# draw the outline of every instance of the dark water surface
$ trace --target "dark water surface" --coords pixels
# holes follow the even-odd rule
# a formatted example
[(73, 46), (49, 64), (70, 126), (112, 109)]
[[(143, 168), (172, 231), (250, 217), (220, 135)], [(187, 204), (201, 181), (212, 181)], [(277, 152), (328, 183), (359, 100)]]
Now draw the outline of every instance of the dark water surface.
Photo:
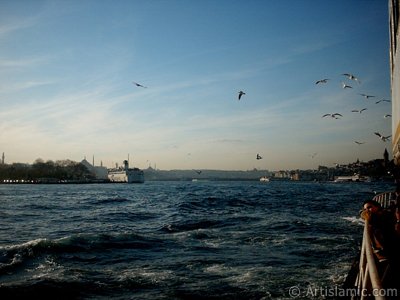
[(362, 233), (362, 224), (357, 215), (363, 201), (373, 196), (373, 191), (381, 192), (394, 189), (392, 184), (366, 183), (340, 184), (329, 183), (257, 182), (149, 182), (139, 185), (118, 184), (88, 185), (0, 185), (0, 299), (31, 298), (48, 299), (294, 299), (290, 289), (295, 285), (302, 293), (299, 298), (310, 299), (305, 290), (341, 286), (358, 250)]

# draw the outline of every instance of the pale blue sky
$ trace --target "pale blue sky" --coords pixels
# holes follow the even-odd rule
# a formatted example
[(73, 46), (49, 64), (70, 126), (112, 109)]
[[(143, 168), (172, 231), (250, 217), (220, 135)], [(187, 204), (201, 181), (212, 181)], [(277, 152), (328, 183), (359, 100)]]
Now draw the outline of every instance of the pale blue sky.
[[(392, 144), (382, 142), (373, 132), (391, 135), (391, 120), (383, 116), (392, 112), (389, 102), (374, 103), (381, 99), (390, 99), (388, 4), (385, 0), (262, 0), (243, 1), (221, 0), (78, 1), (0, 0), (0, 152), (5, 152), (7, 162), (32, 162), (38, 158), (48, 160), (71, 159), (79, 162), (86, 156), (89, 160), (110, 167), (129, 156), (131, 164), (143, 168), (150, 164), (161, 169), (207, 169), (246, 170), (254, 168), (274, 170), (283, 169), (305, 169), (382, 157), (385, 147), (390, 151)], [(342, 119), (321, 118), (323, 114), (337, 112), (343, 115)], [(361, 84), (349, 80), (341, 73), (352, 73), (358, 77)], [(327, 84), (315, 85), (316, 80), (330, 78)], [(354, 89), (342, 89), (342, 81), (352, 85)], [(371, 94), (377, 97), (366, 100), (359, 93)], [(239, 102), (238, 93), (241, 89), (246, 93)], [(350, 111), (367, 107), (361, 114)], [(133, 80), (148, 88), (136, 87)], [(255, 160), (258, 152), (263, 160)], [(366, 143), (357, 146), (355, 140)]]

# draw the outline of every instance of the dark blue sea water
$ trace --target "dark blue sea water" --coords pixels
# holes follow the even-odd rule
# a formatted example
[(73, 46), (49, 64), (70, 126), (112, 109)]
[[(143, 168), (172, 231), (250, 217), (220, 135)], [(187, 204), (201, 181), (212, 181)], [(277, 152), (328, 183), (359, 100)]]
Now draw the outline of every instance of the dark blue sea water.
[(304, 295), (307, 289), (341, 286), (358, 251), (362, 233), (362, 224), (357, 215), (363, 200), (371, 198), (374, 192), (393, 190), (393, 184), (373, 183), (355, 183), (351, 184), (283, 182), (199, 182), (148, 182), (137, 185), (120, 184), (64, 185), (0, 185), (0, 299), (32, 298), (47, 299), (293, 299), (289, 289), (295, 285), (303, 292), (299, 298), (310, 299), (311, 295)]

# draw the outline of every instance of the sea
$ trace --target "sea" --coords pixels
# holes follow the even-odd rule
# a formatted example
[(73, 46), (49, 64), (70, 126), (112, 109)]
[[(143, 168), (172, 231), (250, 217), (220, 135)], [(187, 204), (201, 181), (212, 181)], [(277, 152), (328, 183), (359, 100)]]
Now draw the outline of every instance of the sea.
[(331, 299), (342, 286), (360, 248), (363, 226), (359, 213), (363, 201), (371, 198), (377, 193), (395, 190), (392, 182), (350, 183), (227, 181), (183, 181), (155, 182), (135, 184), (0, 184), (0, 299)]

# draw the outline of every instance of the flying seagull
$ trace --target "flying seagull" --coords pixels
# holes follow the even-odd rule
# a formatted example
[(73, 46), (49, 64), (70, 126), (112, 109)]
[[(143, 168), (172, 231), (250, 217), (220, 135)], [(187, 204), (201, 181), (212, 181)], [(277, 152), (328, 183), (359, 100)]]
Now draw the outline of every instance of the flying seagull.
[(326, 82), (330, 79), (322, 79), (317, 81), (316, 80), (315, 84), (326, 83), (328, 83)]
[(360, 110), (352, 110), (352, 112), (357, 112), (361, 114), (363, 111), (367, 110), (367, 108), (364, 108)]
[(258, 154), (257, 153), (256, 159), (259, 160), (263, 158)]
[(314, 154), (310, 155), (312, 159), (319, 153), (312, 153)]
[(347, 79), (353, 80), (359, 83), (360, 85), (360, 82), (357, 77), (351, 74), (347, 73), (345, 73), (341, 74), (345, 76), (349, 78)]
[(147, 88), (147, 87), (140, 84), (136, 82), (131, 82), (138, 87)]
[(385, 117), (383, 118), (388, 118), (393, 116), (391, 114), (387, 114), (383, 116)]
[(237, 92), (239, 93), (238, 98), (238, 100), (240, 100), (242, 96), (246, 94), (245, 92), (241, 91)]
[(193, 169), (193, 171), (194, 171), (198, 174), (200, 175), (202, 172), (201, 170), (197, 170)]
[(388, 141), (391, 136), (392, 135), (386, 136), (384, 136), (379, 133), (380, 132), (375, 132), (375, 136), (376, 135), (384, 142)]
[(348, 85), (343, 82), (342, 81), (342, 85), (343, 89), (350, 88), (352, 88), (352, 86)]
[(364, 94), (358, 94), (366, 98), (367, 99), (375, 97), (376, 96)]
[(334, 113), (332, 114), (325, 114), (321, 117), (323, 118), (327, 116), (330, 116), (335, 119), (340, 119), (337, 117), (344, 117), (339, 113)]
[(382, 99), (374, 103), (379, 104), (381, 102), (391, 102), (391, 101), (386, 99)]
[(355, 143), (359, 145), (364, 144), (364, 142), (355, 141)]

